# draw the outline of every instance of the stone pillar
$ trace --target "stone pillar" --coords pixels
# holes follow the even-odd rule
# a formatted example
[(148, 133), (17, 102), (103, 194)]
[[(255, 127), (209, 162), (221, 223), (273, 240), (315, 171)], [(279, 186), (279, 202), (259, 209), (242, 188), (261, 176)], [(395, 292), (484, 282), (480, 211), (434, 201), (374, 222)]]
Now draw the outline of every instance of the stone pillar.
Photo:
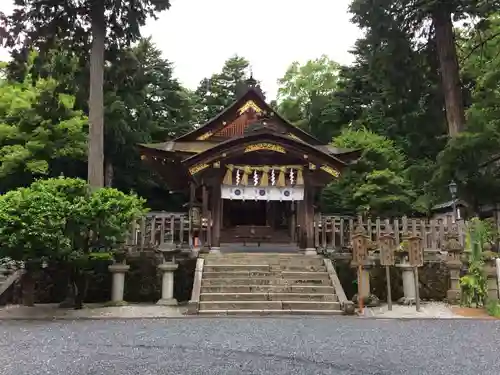
[(447, 292), (447, 301), (451, 304), (457, 304), (461, 302), (460, 273), (462, 266), (461, 256), (463, 252), (463, 246), (460, 244), (457, 224), (454, 222), (450, 231), (446, 236), (445, 250), (449, 253), (446, 262), (450, 275), (450, 279), (449, 288)]
[(400, 268), (402, 272), (403, 290), (404, 296), (398, 302), (406, 305), (410, 305), (416, 303), (415, 275), (413, 267), (405, 260), (395, 266)]
[(495, 260), (487, 260), (484, 267), (484, 272), (486, 277), (487, 287), (487, 301), (495, 300), (499, 300), (498, 289), (498, 285), (496, 265)]
[(358, 267), (357, 277), (358, 287), (358, 291), (362, 298), (364, 299), (369, 297), (371, 293), (370, 280), (370, 272), (368, 268), (364, 266), (361, 269), (361, 271)]
[(171, 262), (163, 263), (158, 266), (158, 268), (162, 274), (162, 278), (161, 299), (156, 303), (159, 305), (168, 306), (172, 306), (177, 305), (177, 301), (174, 297), (174, 271), (178, 268), (178, 264)]
[(126, 264), (116, 263), (109, 266), (108, 269), (112, 274), (112, 285), (111, 302), (117, 304), (124, 302), (124, 296), (125, 276), (126, 272), (130, 269), (130, 266)]

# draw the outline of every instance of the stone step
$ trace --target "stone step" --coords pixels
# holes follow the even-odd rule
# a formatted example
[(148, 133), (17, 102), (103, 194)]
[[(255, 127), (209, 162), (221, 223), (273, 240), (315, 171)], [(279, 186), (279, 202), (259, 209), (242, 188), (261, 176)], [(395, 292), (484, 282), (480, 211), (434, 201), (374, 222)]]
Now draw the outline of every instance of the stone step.
[(284, 310), (340, 310), (340, 303), (336, 302), (326, 302), (294, 301), (200, 301), (199, 306), (199, 311), (208, 310)]
[(207, 272), (203, 271), (203, 279), (220, 279), (243, 278), (272, 278), (293, 279), (316, 280), (320, 280), (329, 279), (329, 274), (326, 272), (306, 272), (284, 271), (272, 271), (268, 272), (260, 271), (252, 272), (254, 271), (245, 271), (223, 272)]
[(266, 272), (273, 271), (282, 271), (305, 272), (313, 272), (317, 271), (326, 272), (326, 268), (323, 264), (321, 265), (294, 265), (280, 264), (276, 265), (256, 264), (232, 264), (234, 265), (226, 264), (211, 264), (204, 267), (204, 272), (225, 272), (244, 271), (255, 272), (262, 271)]
[(263, 278), (265, 277), (255, 278), (246, 277), (234, 278), (216, 278), (206, 279), (204, 273), (202, 281), (202, 287), (215, 286), (237, 286), (260, 285), (287, 286), (316, 286), (320, 285), (327, 286), (331, 286), (331, 281), (328, 279), (315, 278), (311, 279), (308, 278), (304, 279), (286, 279), (273, 277)]
[(249, 293), (202, 293), (200, 297), (200, 301), (301, 301), (336, 302), (338, 299), (335, 294), (315, 294), (293, 293), (263, 293), (251, 292)]
[(344, 313), (340, 310), (284, 310), (280, 309), (274, 310), (258, 310), (245, 309), (241, 310), (201, 310), (198, 312), (200, 315), (219, 316), (231, 315), (242, 316), (258, 316), (281, 315), (341, 315)]
[(240, 265), (244, 266), (253, 265), (278, 266), (283, 267), (321, 267), (325, 265), (322, 259), (313, 259), (309, 260), (303, 259), (282, 260), (254, 259), (241, 259), (211, 260), (205, 259), (205, 266), (227, 266)]
[(309, 293), (330, 294), (334, 294), (335, 290), (333, 286), (313, 285), (315, 286), (299, 285), (286, 286), (268, 285), (220, 285), (216, 286), (202, 286), (201, 293), (249, 293), (253, 292), (258, 293)]
[(283, 260), (304, 259), (312, 260), (323, 259), (322, 255), (308, 255), (297, 253), (299, 254), (281, 253), (226, 253), (222, 254), (203, 254), (206, 259), (262, 259), (279, 259)]

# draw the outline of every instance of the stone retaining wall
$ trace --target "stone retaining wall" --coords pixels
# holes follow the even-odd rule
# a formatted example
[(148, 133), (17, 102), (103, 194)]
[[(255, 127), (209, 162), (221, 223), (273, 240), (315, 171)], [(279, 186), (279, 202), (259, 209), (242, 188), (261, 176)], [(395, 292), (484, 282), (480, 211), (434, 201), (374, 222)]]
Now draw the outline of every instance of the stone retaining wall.
[[(161, 273), (156, 269), (161, 260), (154, 254), (145, 253), (129, 258), (126, 262), (131, 266), (125, 280), (125, 301), (138, 303), (145, 302), (153, 303), (160, 299), (161, 293)], [(66, 292), (66, 274), (57, 264), (49, 264), (47, 268), (37, 271), (35, 275), (36, 285), (36, 303), (58, 303), (64, 300)], [(101, 303), (109, 301), (111, 296), (111, 274), (107, 268), (113, 262), (106, 260), (95, 260), (92, 264), (93, 271), (89, 271), (87, 293), (85, 303)], [(180, 261), (179, 266), (174, 275), (174, 297), (180, 302), (189, 301), (192, 289), (196, 259), (185, 259)], [(20, 288), (16, 288), (15, 292), (10, 294), (9, 303), (20, 303)]]
[[(420, 294), (420, 298), (424, 300), (441, 301), (445, 299), (448, 288), (449, 280), (449, 270), (444, 262), (438, 262), (436, 263), (426, 263), (423, 267), (419, 268)], [(349, 263), (336, 261), (335, 267), (347, 296), (350, 300), (357, 292), (356, 277), (356, 270), (350, 267)], [(387, 297), (387, 293), (385, 269), (382, 267), (375, 267), (370, 271), (371, 289), (372, 293), (378, 297), (382, 301), (386, 301)], [(402, 271), (396, 267), (391, 267), (391, 289), (393, 301), (396, 301), (403, 296)]]

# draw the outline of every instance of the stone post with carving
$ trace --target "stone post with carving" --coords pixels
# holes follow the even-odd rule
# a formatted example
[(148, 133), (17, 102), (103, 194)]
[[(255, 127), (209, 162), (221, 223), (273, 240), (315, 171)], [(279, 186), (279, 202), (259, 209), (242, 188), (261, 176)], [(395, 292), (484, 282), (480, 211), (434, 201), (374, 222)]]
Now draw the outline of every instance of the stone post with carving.
[(460, 303), (461, 299), (460, 274), (462, 263), (461, 257), (464, 250), (463, 246), (460, 244), (457, 224), (454, 223), (445, 237), (445, 243), (444, 248), (448, 253), (446, 262), (450, 275), (450, 281), (449, 288), (447, 292), (447, 297), (448, 303), (455, 304)]
[[(499, 299), (499, 290), (497, 268), (497, 263), (495, 257), (488, 257), (485, 261), (484, 267), (483, 268), (486, 279), (487, 295), (487, 300), (490, 301)], [(489, 245), (485, 245), (485, 252), (491, 252), (491, 248)]]

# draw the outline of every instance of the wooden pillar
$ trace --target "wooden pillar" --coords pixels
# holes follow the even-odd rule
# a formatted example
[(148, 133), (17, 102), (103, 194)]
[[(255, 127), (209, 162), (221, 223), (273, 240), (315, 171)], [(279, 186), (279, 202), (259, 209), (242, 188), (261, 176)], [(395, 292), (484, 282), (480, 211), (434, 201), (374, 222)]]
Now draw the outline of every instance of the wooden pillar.
[(211, 251), (216, 252), (220, 251), (220, 238), (222, 205), (221, 192), (221, 187), (218, 183), (212, 187), (212, 218), (213, 222), (212, 233), (212, 240)]
[(314, 244), (314, 186), (310, 185), (310, 181), (306, 180), (304, 196), (304, 220), (305, 224), (306, 248), (306, 254), (311, 255), (316, 254), (316, 250)]
[(211, 239), (210, 233), (211, 229), (210, 225), (210, 221), (208, 205), (208, 192), (207, 187), (204, 182), (202, 185), (202, 218), (206, 219), (207, 225), (206, 230), (203, 230), (203, 225), (201, 228), (200, 235), (203, 249), (209, 249), (210, 245), (210, 237)]
[(295, 237), (296, 231), (296, 210), (297, 204), (295, 201), (291, 201), (293, 202), (290, 202), (291, 213), (289, 222), (290, 228), (290, 235), (292, 243), (295, 243), (296, 239)]
[(188, 243), (190, 248), (194, 247), (193, 246), (194, 240), (194, 228), (193, 221), (194, 219), (192, 215), (193, 215), (193, 211), (195, 196), (196, 187), (193, 181), (191, 181), (190, 184), (189, 208), (189, 224)]
[(297, 204), (297, 214), (298, 236), (298, 244), (300, 249), (304, 249), (306, 248), (306, 244), (305, 240), (306, 236), (305, 229), (305, 197), (304, 195), (304, 200), (298, 201)]

